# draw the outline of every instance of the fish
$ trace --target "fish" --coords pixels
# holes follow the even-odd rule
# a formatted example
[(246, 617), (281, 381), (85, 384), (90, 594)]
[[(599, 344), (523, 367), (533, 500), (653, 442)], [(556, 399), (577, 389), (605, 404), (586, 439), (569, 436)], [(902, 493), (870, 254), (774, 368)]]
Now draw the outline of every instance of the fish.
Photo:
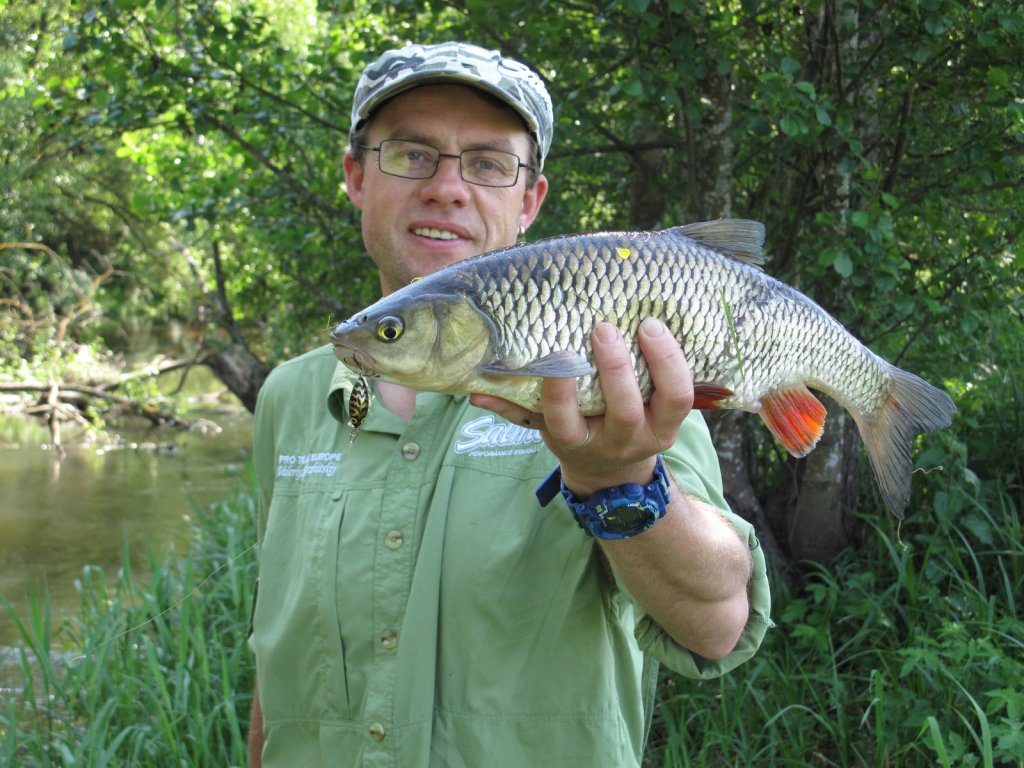
[(616, 324), (626, 341), (645, 403), (654, 387), (637, 339), (639, 323), (649, 316), (661, 320), (679, 342), (693, 373), (695, 409), (741, 409), (756, 414), (793, 457), (807, 456), (823, 434), (826, 410), (810, 389), (828, 394), (849, 412), (857, 425), (885, 504), (900, 519), (911, 498), (912, 446), (918, 434), (948, 427), (957, 409), (947, 393), (875, 354), (813, 300), (763, 271), (765, 226), (748, 219), (721, 219), (646, 232), (601, 232), (567, 235), (519, 244), (461, 261), (414, 281), (338, 324), (329, 335), (337, 358), (353, 371), (420, 390), (459, 394), (481, 393), (498, 396), (533, 411), (542, 411), (541, 384), (544, 377), (576, 377), (580, 411), (585, 415), (603, 414), (605, 406), (589, 340), (590, 331), (601, 320)]

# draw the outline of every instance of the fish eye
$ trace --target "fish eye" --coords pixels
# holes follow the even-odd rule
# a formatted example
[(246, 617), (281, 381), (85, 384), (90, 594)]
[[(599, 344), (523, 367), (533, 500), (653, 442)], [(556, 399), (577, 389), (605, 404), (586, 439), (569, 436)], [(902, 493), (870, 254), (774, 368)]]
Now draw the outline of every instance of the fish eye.
[(395, 341), (400, 338), (404, 330), (404, 323), (400, 317), (392, 316), (383, 316), (377, 323), (377, 335), (380, 340), (386, 343), (390, 343)]

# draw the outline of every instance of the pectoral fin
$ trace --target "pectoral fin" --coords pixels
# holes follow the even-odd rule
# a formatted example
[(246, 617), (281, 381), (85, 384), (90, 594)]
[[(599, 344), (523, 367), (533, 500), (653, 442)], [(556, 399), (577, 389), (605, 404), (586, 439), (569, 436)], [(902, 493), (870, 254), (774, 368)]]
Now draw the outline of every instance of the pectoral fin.
[(577, 353), (565, 350), (560, 350), (543, 357), (535, 359), (518, 368), (512, 368), (499, 364), (494, 364), (482, 367), (482, 372), (490, 374), (504, 376), (544, 377), (559, 378), (574, 378), (594, 373), (595, 369), (587, 360)]
[(803, 457), (812, 450), (823, 433), (826, 409), (807, 388), (800, 384), (789, 388), (776, 391), (762, 398), (759, 414), (768, 428), (791, 454), (796, 457)]
[(716, 384), (705, 382), (694, 382), (693, 386), (694, 394), (693, 408), (699, 410), (710, 410), (718, 407), (718, 402), (727, 398), (733, 395), (733, 391), (725, 387)]

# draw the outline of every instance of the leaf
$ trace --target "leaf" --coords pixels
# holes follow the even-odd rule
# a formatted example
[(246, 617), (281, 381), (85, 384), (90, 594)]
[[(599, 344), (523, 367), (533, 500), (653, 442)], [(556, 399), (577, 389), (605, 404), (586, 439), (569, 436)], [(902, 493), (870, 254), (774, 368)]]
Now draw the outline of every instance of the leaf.
[(943, 35), (949, 27), (949, 21), (946, 17), (931, 15), (925, 18), (924, 27), (928, 33), (937, 36)]
[(782, 118), (779, 123), (779, 127), (787, 136), (794, 137), (807, 132), (806, 124), (801, 118), (797, 117), (788, 116)]
[(865, 211), (859, 210), (853, 212), (851, 216), (851, 223), (856, 227), (862, 229), (867, 229), (870, 224), (870, 214)]
[(644, 92), (643, 83), (638, 79), (634, 79), (622, 87), (623, 92), (634, 98), (638, 98), (642, 96)]
[(987, 521), (978, 515), (967, 515), (962, 520), (963, 526), (973, 534), (982, 544), (991, 545), (994, 539), (991, 527)]
[(1003, 88), (1009, 88), (1011, 84), (1010, 78), (1008, 73), (1004, 68), (993, 66), (988, 69), (987, 74), (987, 80), (990, 85)]
[(853, 272), (853, 263), (849, 256), (844, 252), (841, 252), (836, 255), (833, 265), (834, 270), (842, 277), (847, 278), (851, 276)]

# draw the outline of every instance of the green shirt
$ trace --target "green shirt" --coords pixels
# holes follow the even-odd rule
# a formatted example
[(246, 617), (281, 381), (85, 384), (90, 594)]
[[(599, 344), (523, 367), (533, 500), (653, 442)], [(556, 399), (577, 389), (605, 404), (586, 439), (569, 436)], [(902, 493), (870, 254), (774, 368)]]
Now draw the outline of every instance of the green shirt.
[[(452, 767), (639, 766), (650, 721), (658, 661), (689, 677), (716, 677), (753, 655), (768, 627), (769, 599), (764, 558), (748, 523), (731, 517), (753, 552), (752, 616), (736, 650), (722, 661), (709, 662), (676, 645), (621, 589), (596, 542), (583, 534), (560, 497), (542, 509), (534, 490), (556, 463), (537, 433), (470, 405), (466, 397), (420, 392), (411, 422), (401, 421), (375, 399), (354, 443), (344, 410), (354, 379), (326, 346), (280, 366), (262, 387), (255, 423), (255, 461), (260, 483), (260, 575), (252, 638), (266, 738), (263, 757), (266, 768), (332, 766)], [(679, 486), (725, 510), (717, 459), (703, 421), (696, 413), (686, 420), (676, 445), (664, 457)]]

